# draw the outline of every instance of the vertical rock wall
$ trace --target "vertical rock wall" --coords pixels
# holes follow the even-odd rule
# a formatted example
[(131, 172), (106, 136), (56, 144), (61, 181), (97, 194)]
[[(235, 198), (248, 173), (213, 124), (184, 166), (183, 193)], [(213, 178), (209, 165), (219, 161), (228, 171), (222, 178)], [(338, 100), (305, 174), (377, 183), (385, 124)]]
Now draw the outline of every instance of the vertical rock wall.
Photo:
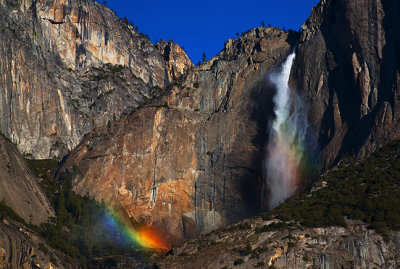
[(181, 48), (174, 50), (170, 58), (166, 59), (144, 35), (136, 33), (132, 27), (123, 23), (111, 10), (94, 1), (49, 1), (7, 0), (0, 2), (0, 23), (1, 27), (0, 44), (0, 98), (1, 132), (18, 144), (19, 150), (36, 158), (46, 158), (61, 157), (73, 149), (90, 130), (119, 118), (122, 113), (128, 113), (152, 99), (175, 78), (179, 77), (193, 65)]
[(400, 44), (400, 19), (398, 15), (400, 11), (400, 5), (398, 1), (371, 0), (353, 1), (338, 1), (322, 0), (313, 10), (312, 14), (302, 27), (303, 31), (299, 45), (292, 78), (297, 83), (297, 88), (303, 90), (310, 105), (310, 118), (321, 147), (321, 157), (325, 166), (329, 166), (348, 154), (355, 154), (360, 157), (393, 139), (398, 139), (400, 135), (398, 131), (400, 72), (400, 54), (398, 48)]

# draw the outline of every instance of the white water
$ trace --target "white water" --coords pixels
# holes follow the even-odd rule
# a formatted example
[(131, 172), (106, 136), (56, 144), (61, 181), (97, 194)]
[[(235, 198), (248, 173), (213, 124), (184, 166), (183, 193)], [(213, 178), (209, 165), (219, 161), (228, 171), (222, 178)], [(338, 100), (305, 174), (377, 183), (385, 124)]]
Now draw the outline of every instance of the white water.
[(308, 126), (307, 119), (303, 103), (299, 97), (295, 93), (291, 91), (288, 84), (292, 65), (295, 57), (295, 52), (293, 52), (282, 65), (282, 69), (280, 73), (274, 73), (269, 76), (270, 81), (275, 85), (277, 91), (274, 100), (275, 109), (274, 110), (276, 116), (270, 128), (270, 134), (265, 165), (266, 171), (266, 181), (270, 190), (269, 199), (269, 208), (271, 209), (276, 207), (297, 190), (300, 182), (299, 165), (303, 156), (303, 147)]

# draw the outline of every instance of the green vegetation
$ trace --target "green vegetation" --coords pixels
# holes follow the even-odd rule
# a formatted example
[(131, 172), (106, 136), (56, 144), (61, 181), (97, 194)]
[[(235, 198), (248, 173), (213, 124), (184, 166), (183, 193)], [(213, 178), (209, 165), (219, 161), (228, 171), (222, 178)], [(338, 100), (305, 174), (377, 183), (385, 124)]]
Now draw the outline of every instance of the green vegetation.
[(48, 254), (49, 252), (49, 251), (46, 246), (42, 243), (39, 243), (39, 250), (43, 252), (44, 254)]
[(225, 228), (220, 229), (220, 231), (225, 232), (233, 232), (242, 230), (246, 230), (251, 229), (251, 224), (248, 222), (244, 222), (242, 223), (241, 223), (229, 226)]
[(238, 251), (241, 256), (246, 256), (257, 253), (253, 250), (252, 249), (250, 245), (251, 244), (248, 244), (244, 247), (246, 248), (240, 249)]
[(0, 202), (0, 215), (4, 217), (7, 217), (11, 219), (25, 224), (25, 222), (13, 209), (8, 206), (3, 198)]
[[(104, 202), (99, 203), (87, 195), (83, 196), (77, 195), (72, 189), (72, 178), (79, 173), (78, 167), (74, 166), (72, 170), (61, 175), (60, 181), (63, 185), (57, 185), (57, 189), (52, 197), (52, 203), (55, 209), (57, 218), (53, 219), (48, 223), (42, 223), (40, 227), (37, 231), (42, 237), (46, 239), (49, 245), (60, 250), (73, 258), (79, 259), (83, 267), (87, 267), (93, 258), (114, 255), (132, 254), (143, 255), (142, 251), (121, 235), (122, 228), (119, 226), (123, 223), (117, 223), (112, 227), (105, 224), (110, 213)], [(140, 225), (136, 221), (132, 219), (132, 227)], [(54, 192), (54, 185), (51, 185)]]
[(204, 63), (206, 60), (206, 54), (207, 53), (203, 52), (202, 57), (202, 62)]
[[(36, 177), (41, 179), (40, 184), (46, 195), (50, 201), (55, 201), (57, 193), (59, 188), (59, 184), (53, 179), (50, 173), (51, 170), (55, 169), (58, 164), (57, 160), (49, 159), (37, 160), (29, 159), (25, 159), (29, 167)], [(54, 209), (54, 203), (53, 206)]]
[(51, 159), (36, 160), (30, 159), (26, 159), (26, 161), (29, 167), (35, 175), (37, 177), (39, 177), (44, 174), (50, 170), (54, 169), (57, 166), (58, 162), (57, 160)]
[(235, 260), (233, 264), (236, 266), (240, 265), (244, 263), (244, 261), (241, 257), (240, 259)]
[(113, 65), (109, 63), (106, 64), (105, 64), (101, 67), (92, 67), (92, 72), (89, 76), (88, 78), (92, 81), (98, 81), (96, 82), (103, 80), (112, 80), (117, 83), (117, 78), (122, 81), (126, 82), (124, 71), (124, 69), (128, 68), (122, 65)]
[[(274, 216), (283, 221), (297, 221), (307, 227), (320, 227), (333, 225), (346, 226), (345, 216), (346, 218), (362, 220), (381, 233), (385, 236), (388, 229), (396, 230), (400, 230), (400, 141), (396, 141), (391, 143), (375, 152), (363, 161), (353, 165), (344, 165), (321, 176), (318, 180), (327, 182), (326, 187), (314, 191), (308, 190), (304, 191), (290, 198), (278, 208), (268, 213), (263, 217), (267, 219), (270, 216)], [(268, 230), (267, 226), (264, 230)]]
[(261, 227), (256, 227), (255, 231), (257, 232), (255, 233), (262, 233), (270, 231), (283, 230), (290, 229), (301, 228), (298, 224), (291, 222), (292, 223), (287, 223), (283, 221), (279, 221), (281, 222), (274, 222), (268, 225), (264, 225)]
[[(57, 165), (57, 161), (51, 160), (27, 160), (29, 166), (37, 177), (41, 179), (40, 183), (55, 210), (56, 218), (51, 218), (48, 223), (42, 223), (40, 227), (28, 224), (11, 208), (6, 203), (3, 198), (0, 202), (0, 216), (5, 217), (20, 222), (32, 229), (47, 241), (48, 245), (63, 252), (72, 258), (79, 260), (83, 268), (90, 267), (92, 262), (97, 263), (93, 258), (114, 255), (137, 255), (143, 258), (147, 258), (146, 254), (121, 234), (123, 230), (121, 227), (122, 223), (116, 222), (110, 226), (105, 224), (110, 216), (109, 208), (102, 202), (98, 202), (91, 198), (87, 195), (83, 196), (77, 195), (72, 189), (72, 178), (81, 172), (75, 164), (71, 170), (62, 174), (59, 181), (53, 179), (50, 173)], [(38, 249), (46, 254), (50, 252), (45, 245), (40, 243)], [(132, 218), (130, 220), (132, 228), (142, 226)], [(56, 265), (56, 260), (54, 257), (52, 262)]]
[(261, 261), (257, 263), (255, 267), (263, 267), (265, 264), (265, 262)]
[(16, 0), (7, 0), (6, 2), (8, 6), (14, 9), (18, 8), (19, 6), (19, 2)]

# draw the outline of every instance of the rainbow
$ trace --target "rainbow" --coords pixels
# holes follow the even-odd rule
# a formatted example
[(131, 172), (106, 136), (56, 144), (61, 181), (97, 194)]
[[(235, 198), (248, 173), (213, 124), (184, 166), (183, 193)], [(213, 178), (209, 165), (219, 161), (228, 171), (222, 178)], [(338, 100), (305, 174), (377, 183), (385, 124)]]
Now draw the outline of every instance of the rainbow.
[(139, 227), (135, 227), (120, 214), (115, 210), (109, 209), (107, 213), (104, 216), (104, 223), (108, 229), (118, 233), (122, 241), (133, 244), (142, 248), (146, 250), (154, 250), (158, 252), (166, 252), (170, 250), (171, 246), (167, 241), (165, 236), (161, 230), (154, 227), (150, 227), (143, 225), (139, 225)]
[(312, 175), (312, 172), (315, 168), (310, 147), (307, 143), (308, 127), (307, 112), (304, 103), (296, 93), (290, 89), (289, 84), (290, 71), (295, 57), (294, 51), (283, 64), (281, 72), (271, 74), (269, 78), (276, 87), (277, 91), (274, 100), (274, 106), (275, 118), (271, 126), (269, 139), (266, 152), (267, 153), (265, 165), (266, 173), (266, 179), (269, 190), (269, 208), (271, 209), (276, 207), (285, 200), (306, 184), (305, 180)]

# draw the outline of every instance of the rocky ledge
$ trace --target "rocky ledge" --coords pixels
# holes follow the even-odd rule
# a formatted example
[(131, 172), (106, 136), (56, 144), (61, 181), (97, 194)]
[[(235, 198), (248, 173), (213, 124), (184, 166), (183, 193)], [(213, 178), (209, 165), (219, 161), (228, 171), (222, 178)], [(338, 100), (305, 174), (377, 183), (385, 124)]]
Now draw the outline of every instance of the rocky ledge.
[(398, 268), (400, 264), (400, 232), (390, 232), (390, 240), (384, 240), (382, 236), (373, 230), (369, 230), (365, 224), (361, 222), (348, 220), (349, 224), (347, 228), (333, 226), (325, 228), (301, 229), (276, 220), (268, 221), (260, 219), (253, 219), (226, 228), (196, 240), (192, 240), (179, 247), (174, 248), (169, 255), (158, 261), (157, 265), (161, 268), (292, 268), (388, 268)]

